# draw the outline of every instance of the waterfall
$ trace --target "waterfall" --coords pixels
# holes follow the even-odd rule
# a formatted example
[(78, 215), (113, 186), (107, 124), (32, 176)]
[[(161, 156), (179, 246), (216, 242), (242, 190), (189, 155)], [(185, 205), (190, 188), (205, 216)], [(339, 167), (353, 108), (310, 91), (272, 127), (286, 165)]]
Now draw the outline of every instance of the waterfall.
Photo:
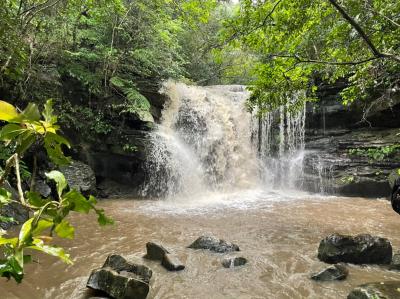
[(268, 112), (261, 116), (254, 112), (253, 117), (253, 124), (258, 124), (253, 126), (253, 136), (257, 136), (257, 140), (254, 137), (252, 142), (256, 141), (258, 145), (259, 156), (264, 170), (262, 176), (265, 185), (279, 189), (299, 189), (302, 187), (304, 151), (305, 147), (305, 128), (306, 108), (304, 104), (299, 110), (292, 110), (291, 104), (297, 102), (299, 95), (297, 95), (288, 101), (290, 103), (285, 106), (281, 106), (276, 111)]
[(247, 188), (259, 184), (259, 162), (256, 151), (251, 142), (251, 132), (252, 118), (250, 113), (246, 111), (245, 102), (249, 95), (244, 86), (213, 86), (205, 87), (189, 86), (182, 83), (175, 83), (170, 81), (165, 83), (162, 92), (168, 96), (169, 100), (164, 108), (161, 122), (152, 135), (150, 152), (145, 163), (146, 177), (141, 192), (143, 196), (165, 197), (180, 196), (193, 196), (211, 191), (228, 190)]

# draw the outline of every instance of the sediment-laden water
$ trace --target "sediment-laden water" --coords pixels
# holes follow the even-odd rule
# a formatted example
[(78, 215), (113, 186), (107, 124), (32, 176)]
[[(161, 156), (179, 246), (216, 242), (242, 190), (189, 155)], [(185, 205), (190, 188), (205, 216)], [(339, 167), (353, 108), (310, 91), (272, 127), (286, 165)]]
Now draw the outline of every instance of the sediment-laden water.
[[(95, 217), (78, 216), (71, 219), (77, 228), (76, 240), (59, 242), (71, 251), (75, 264), (71, 266), (66, 265), (54, 258), (41, 255), (36, 263), (28, 266), (25, 280), (18, 286), (13, 282), (0, 281), (0, 298), (85, 298), (88, 294), (84, 287), (91, 270), (101, 266), (109, 253), (118, 253), (134, 261), (148, 265), (155, 271), (149, 298), (188, 298), (192, 299), (209, 298), (345, 298), (350, 289), (362, 283), (384, 280), (400, 280), (400, 273), (389, 271), (379, 266), (349, 266), (350, 274), (346, 281), (321, 283), (309, 280), (310, 273), (326, 266), (316, 258), (319, 240), (333, 232), (353, 234), (369, 233), (387, 237), (391, 240), (395, 249), (400, 247), (400, 237), (398, 230), (400, 219), (391, 209), (387, 201), (356, 198), (313, 197), (302, 194), (283, 195), (253, 190), (230, 194), (215, 194), (208, 197), (179, 202), (167, 201), (162, 202), (123, 200), (110, 200), (100, 203), (117, 222), (113, 227), (101, 228), (96, 225)], [(238, 244), (241, 249), (240, 255), (248, 259), (249, 263), (243, 267), (235, 269), (222, 268), (221, 261), (225, 255), (187, 249), (188, 245), (203, 233), (210, 233)], [(174, 251), (187, 266), (184, 271), (176, 273), (168, 272), (157, 263), (141, 259), (145, 252), (145, 244), (150, 240), (158, 240)]]

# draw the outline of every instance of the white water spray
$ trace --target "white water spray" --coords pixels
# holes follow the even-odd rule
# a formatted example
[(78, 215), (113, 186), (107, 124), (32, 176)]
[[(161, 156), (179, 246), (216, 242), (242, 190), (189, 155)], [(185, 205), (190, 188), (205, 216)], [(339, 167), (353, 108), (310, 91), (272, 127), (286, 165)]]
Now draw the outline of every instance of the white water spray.
[(247, 112), (244, 104), (249, 95), (244, 86), (218, 86), (202, 87), (190, 86), (180, 83), (167, 82), (162, 91), (168, 96), (169, 101), (164, 109), (161, 123), (152, 136), (152, 147), (146, 165), (147, 178), (142, 190), (142, 196), (191, 197), (213, 191), (231, 191), (237, 189), (245, 189), (258, 185), (259, 163), (256, 152), (251, 143), (251, 114)]

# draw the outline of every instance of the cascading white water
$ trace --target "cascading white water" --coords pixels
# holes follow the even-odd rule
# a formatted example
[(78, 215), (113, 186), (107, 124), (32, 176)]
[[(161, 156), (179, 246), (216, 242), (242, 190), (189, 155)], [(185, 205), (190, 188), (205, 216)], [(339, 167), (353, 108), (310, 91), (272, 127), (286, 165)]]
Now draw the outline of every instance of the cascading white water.
[(280, 106), (279, 110), (269, 112), (262, 116), (255, 114), (253, 118), (253, 139), (258, 145), (259, 156), (264, 168), (263, 179), (265, 185), (280, 189), (285, 188), (297, 189), (301, 188), (303, 173), (303, 163), (305, 143), (305, 119), (306, 113), (305, 104), (300, 110), (292, 111), (290, 104), (296, 102), (300, 94), (289, 100), (289, 104), (285, 106)]
[(247, 188), (259, 184), (259, 163), (256, 151), (253, 147), (251, 141), (251, 114), (247, 112), (244, 104), (249, 95), (244, 86), (215, 86), (205, 87), (189, 86), (182, 83), (175, 83), (170, 81), (165, 83), (162, 92), (168, 96), (169, 100), (163, 112), (161, 123), (152, 136), (152, 147), (146, 163), (146, 181), (142, 189), (142, 196), (168, 197), (175, 196), (191, 196), (217, 190), (221, 191)]

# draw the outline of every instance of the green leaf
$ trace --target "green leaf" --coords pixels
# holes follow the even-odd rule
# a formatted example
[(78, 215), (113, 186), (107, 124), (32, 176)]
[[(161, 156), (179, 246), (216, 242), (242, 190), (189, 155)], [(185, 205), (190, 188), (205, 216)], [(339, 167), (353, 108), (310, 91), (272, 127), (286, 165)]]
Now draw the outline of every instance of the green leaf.
[(5, 277), (9, 279), (13, 277), (18, 284), (22, 281), (24, 275), (23, 270), (19, 263), (14, 256), (12, 256), (5, 260), (0, 260), (0, 273), (1, 277)]
[(32, 131), (27, 130), (20, 135), (18, 142), (19, 143), (17, 147), (16, 152), (21, 156), (30, 148), (35, 141), (36, 140), (36, 136), (32, 133)]
[(22, 226), (19, 235), (19, 244), (21, 245), (25, 243), (25, 242), (29, 242), (29, 241), (32, 237), (32, 223), (34, 219), (35, 218), (31, 218), (25, 222)]
[(42, 114), (46, 122), (50, 124), (54, 124), (57, 122), (57, 118), (54, 114), (53, 106), (53, 102), (50, 98), (49, 100), (47, 100), (44, 106), (44, 110), (43, 110)]
[(71, 205), (72, 206), (71, 210), (81, 213), (85, 213), (87, 214), (92, 209), (92, 205), (82, 194), (75, 190), (70, 191), (64, 195), (63, 199), (68, 201)]
[(45, 173), (46, 177), (54, 181), (55, 181), (57, 188), (57, 192), (60, 199), (61, 197), (63, 192), (67, 186), (67, 182), (64, 175), (59, 171), (54, 170), (48, 173)]
[(3, 245), (8, 244), (12, 246), (12, 247), (16, 247), (18, 243), (18, 238), (6, 238), (0, 237), (0, 245)]
[(70, 255), (66, 253), (64, 249), (63, 248), (47, 245), (45, 245), (43, 241), (40, 239), (34, 239), (32, 243), (34, 245), (26, 247), (36, 250), (41, 251), (48, 254), (59, 258), (64, 262), (68, 264), (73, 264), (72, 260), (70, 259)]
[(30, 192), (30, 191), (26, 193), (27, 202), (32, 206), (37, 207), (39, 207), (37, 208), (44, 206), (48, 201), (42, 198), (40, 194), (36, 192)]
[(96, 212), (98, 216), (98, 221), (99, 225), (103, 226), (110, 225), (114, 224), (114, 220), (112, 218), (108, 217), (104, 214), (104, 210), (100, 209), (102, 210), (96, 210)]
[(13, 140), (15, 138), (26, 131), (27, 130), (23, 128), (19, 125), (15, 124), (7, 124), (1, 129), (0, 134), (0, 140), (7, 141)]
[(62, 222), (58, 224), (55, 228), (55, 231), (59, 237), (63, 238), (72, 239), (74, 238), (74, 234), (75, 230), (73, 226), (71, 226), (69, 222), (65, 220), (62, 220)]
[(60, 166), (65, 165), (70, 163), (70, 158), (65, 156), (62, 150), (61, 145), (65, 145), (69, 148), (70, 146), (68, 141), (64, 138), (56, 134), (51, 132), (47, 132), (44, 139), (44, 145), (48, 155), (51, 160), (56, 164)]
[(32, 232), (32, 236), (36, 236), (40, 235), (43, 231), (53, 226), (54, 224), (54, 222), (49, 220), (44, 219), (40, 219), (37, 223), (33, 228)]
[(28, 105), (23, 111), (20, 116), (23, 120), (26, 120), (31, 122), (35, 122), (40, 120), (40, 113), (37, 105), (33, 103), (29, 103)]
[(12, 194), (10, 192), (3, 188), (0, 188), (0, 206), (3, 205), (9, 204), (11, 202), (12, 198)]
[(6, 102), (2, 101), (0, 101), (0, 120), (9, 122), (14, 120), (18, 118), (19, 116), (19, 115), (15, 107), (12, 105)]

